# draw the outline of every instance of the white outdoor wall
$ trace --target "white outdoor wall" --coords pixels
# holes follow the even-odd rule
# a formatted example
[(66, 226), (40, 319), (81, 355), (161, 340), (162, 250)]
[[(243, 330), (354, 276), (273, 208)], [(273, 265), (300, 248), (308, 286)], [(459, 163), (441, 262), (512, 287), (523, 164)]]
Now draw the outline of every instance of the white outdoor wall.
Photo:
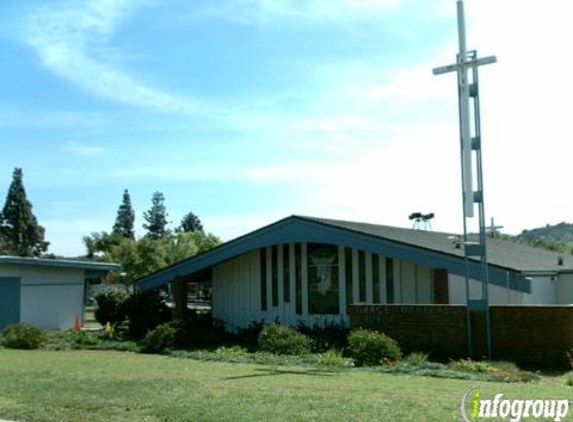
[(43, 329), (69, 329), (74, 327), (76, 315), (83, 316), (84, 273), (84, 269), (75, 269), (39, 266), (0, 265), (0, 277), (20, 277), (20, 321), (32, 324)]
[(83, 317), (84, 269), (54, 268), (37, 266), (21, 267), (20, 273), (21, 281), (21, 321), (29, 323), (44, 329), (70, 329), (74, 327), (76, 316)]
[[(271, 277), (272, 271), (271, 248), (267, 248), (266, 276), (267, 296), (267, 311), (261, 311), (260, 284), (260, 250), (253, 251), (214, 266), (212, 282), (213, 296), (213, 315), (226, 323), (230, 330), (247, 326), (253, 321), (271, 322), (277, 320), (286, 324), (295, 325), (302, 322), (308, 325), (321, 324), (326, 322), (347, 323), (348, 319), (346, 311), (346, 265), (343, 246), (339, 246), (338, 276), (339, 280), (339, 303), (340, 313), (333, 315), (313, 315), (308, 313), (308, 284), (306, 246), (303, 242), (301, 246), (302, 280), (302, 314), (296, 315), (295, 271), (294, 244), (279, 245), (277, 250), (279, 301), (277, 306), (272, 306), (272, 288)], [(432, 270), (412, 264), (394, 260), (394, 281), (395, 303), (432, 303)], [(386, 276), (385, 257), (366, 253), (365, 261), (366, 300), (370, 303), (374, 301), (373, 276), (373, 260), (378, 259), (380, 287), (380, 295), (377, 301), (386, 304)], [(352, 252), (352, 298), (359, 296), (359, 277), (358, 252), (355, 248)], [(283, 286), (285, 282), (281, 268), (286, 253), (290, 253), (289, 267), (290, 283), (290, 301), (285, 303)]]
[[(525, 293), (499, 286), (490, 284), (488, 291), (490, 304), (496, 304), (533, 305), (546, 305), (557, 304), (556, 297), (556, 286), (554, 281), (550, 277), (544, 276), (532, 277), (531, 285), (532, 287), (532, 293)], [(451, 304), (466, 304), (465, 277), (449, 274), (449, 300)], [(470, 299), (479, 299), (481, 296), (481, 282), (474, 280), (470, 280)]]
[(573, 274), (560, 274), (557, 279), (555, 283), (556, 287), (556, 302), (559, 304), (573, 304)]
[(218, 265), (213, 268), (212, 286), (213, 302), (213, 316), (227, 323), (227, 328), (231, 330), (249, 325), (253, 321), (267, 320), (268, 314), (260, 310), (260, 254), (258, 250), (242, 255)]

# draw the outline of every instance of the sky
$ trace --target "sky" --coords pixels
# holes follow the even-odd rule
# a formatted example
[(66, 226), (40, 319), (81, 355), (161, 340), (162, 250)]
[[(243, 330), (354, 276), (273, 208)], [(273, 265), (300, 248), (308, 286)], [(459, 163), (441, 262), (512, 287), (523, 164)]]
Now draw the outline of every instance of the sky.
[[(411, 227), (408, 217), (412, 212), (434, 213), (433, 230), (460, 233), (462, 221), (456, 74), (432, 76), (432, 68), (455, 62), (457, 39), (455, 0), (64, 0), (1, 0), (0, 11), (0, 203), (6, 194), (15, 167), (23, 167), (26, 192), (54, 254), (69, 256), (85, 254), (82, 236), (112, 228), (124, 188), (129, 190), (136, 213), (136, 234), (142, 236), (143, 212), (150, 208), (153, 191), (162, 191), (173, 228), (190, 210), (199, 216), (207, 230), (227, 240), (293, 214)], [(486, 217), (505, 227), (501, 231), (517, 235), (524, 229), (573, 220), (573, 197), (570, 193), (571, 166), (570, 99), (573, 95), (570, 68), (569, 42), (573, 37), (568, 1), (465, 0), (468, 49), (477, 49), (480, 57), (497, 55), (498, 63), (479, 68)], [(476, 217), (469, 222), (469, 229), (477, 225)]]

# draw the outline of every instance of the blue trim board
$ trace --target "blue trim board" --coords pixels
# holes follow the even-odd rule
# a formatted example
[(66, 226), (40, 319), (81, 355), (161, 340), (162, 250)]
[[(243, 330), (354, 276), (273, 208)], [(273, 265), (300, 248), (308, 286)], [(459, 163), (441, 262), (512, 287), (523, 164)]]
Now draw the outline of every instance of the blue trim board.
[(0, 331), (8, 325), (20, 322), (20, 277), (0, 277)]
[[(291, 216), (226, 243), (208, 252), (201, 254), (141, 278), (136, 283), (141, 291), (149, 290), (183, 276), (212, 266), (253, 250), (277, 244), (307, 242), (342, 245), (420, 265), (424, 267), (445, 269), (450, 273), (465, 276), (466, 263), (464, 258), (433, 251), (338, 227), (295, 216)], [(491, 284), (507, 287), (527, 293), (531, 293), (531, 284), (529, 279), (517, 278), (515, 273), (507, 269), (490, 265), (489, 280)], [(470, 278), (481, 281), (481, 263), (469, 260)]]

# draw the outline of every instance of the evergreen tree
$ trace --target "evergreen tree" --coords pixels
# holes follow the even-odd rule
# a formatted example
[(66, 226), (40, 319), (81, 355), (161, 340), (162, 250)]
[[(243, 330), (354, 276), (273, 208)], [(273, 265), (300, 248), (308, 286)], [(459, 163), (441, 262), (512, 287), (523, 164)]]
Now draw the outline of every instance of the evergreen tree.
[(129, 193), (127, 189), (125, 189), (123, 195), (123, 203), (119, 206), (115, 223), (113, 227), (113, 233), (120, 235), (126, 238), (134, 239), (135, 235), (134, 228), (135, 214), (131, 204), (131, 201)]
[(184, 216), (181, 222), (180, 227), (176, 230), (179, 232), (193, 232), (199, 230), (203, 230), (202, 224), (200, 220), (193, 212), (190, 212)]
[(15, 168), (13, 175), (13, 179), (8, 191), (5, 204), (0, 215), (0, 246), (2, 249), (2, 253), (20, 256), (39, 256), (47, 250), (49, 243), (44, 240), (45, 229), (38, 224), (37, 220), (32, 211), (32, 204), (28, 201), (23, 183), (23, 173), (21, 168)]
[(143, 216), (147, 224), (143, 224), (143, 228), (147, 230), (146, 236), (152, 239), (159, 239), (170, 233), (166, 226), (168, 223), (167, 219), (168, 215), (164, 203), (164, 195), (160, 192), (154, 192), (152, 199), (152, 206), (148, 211), (144, 212)]

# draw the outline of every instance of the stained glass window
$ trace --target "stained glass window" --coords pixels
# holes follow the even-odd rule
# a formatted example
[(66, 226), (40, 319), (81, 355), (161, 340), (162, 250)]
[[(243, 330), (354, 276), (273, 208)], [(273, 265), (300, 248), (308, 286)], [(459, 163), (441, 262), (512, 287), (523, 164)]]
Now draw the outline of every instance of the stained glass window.
[(318, 244), (309, 243), (307, 248), (308, 264), (308, 292), (309, 314), (339, 314), (339, 294), (338, 271), (338, 247), (334, 245)]

